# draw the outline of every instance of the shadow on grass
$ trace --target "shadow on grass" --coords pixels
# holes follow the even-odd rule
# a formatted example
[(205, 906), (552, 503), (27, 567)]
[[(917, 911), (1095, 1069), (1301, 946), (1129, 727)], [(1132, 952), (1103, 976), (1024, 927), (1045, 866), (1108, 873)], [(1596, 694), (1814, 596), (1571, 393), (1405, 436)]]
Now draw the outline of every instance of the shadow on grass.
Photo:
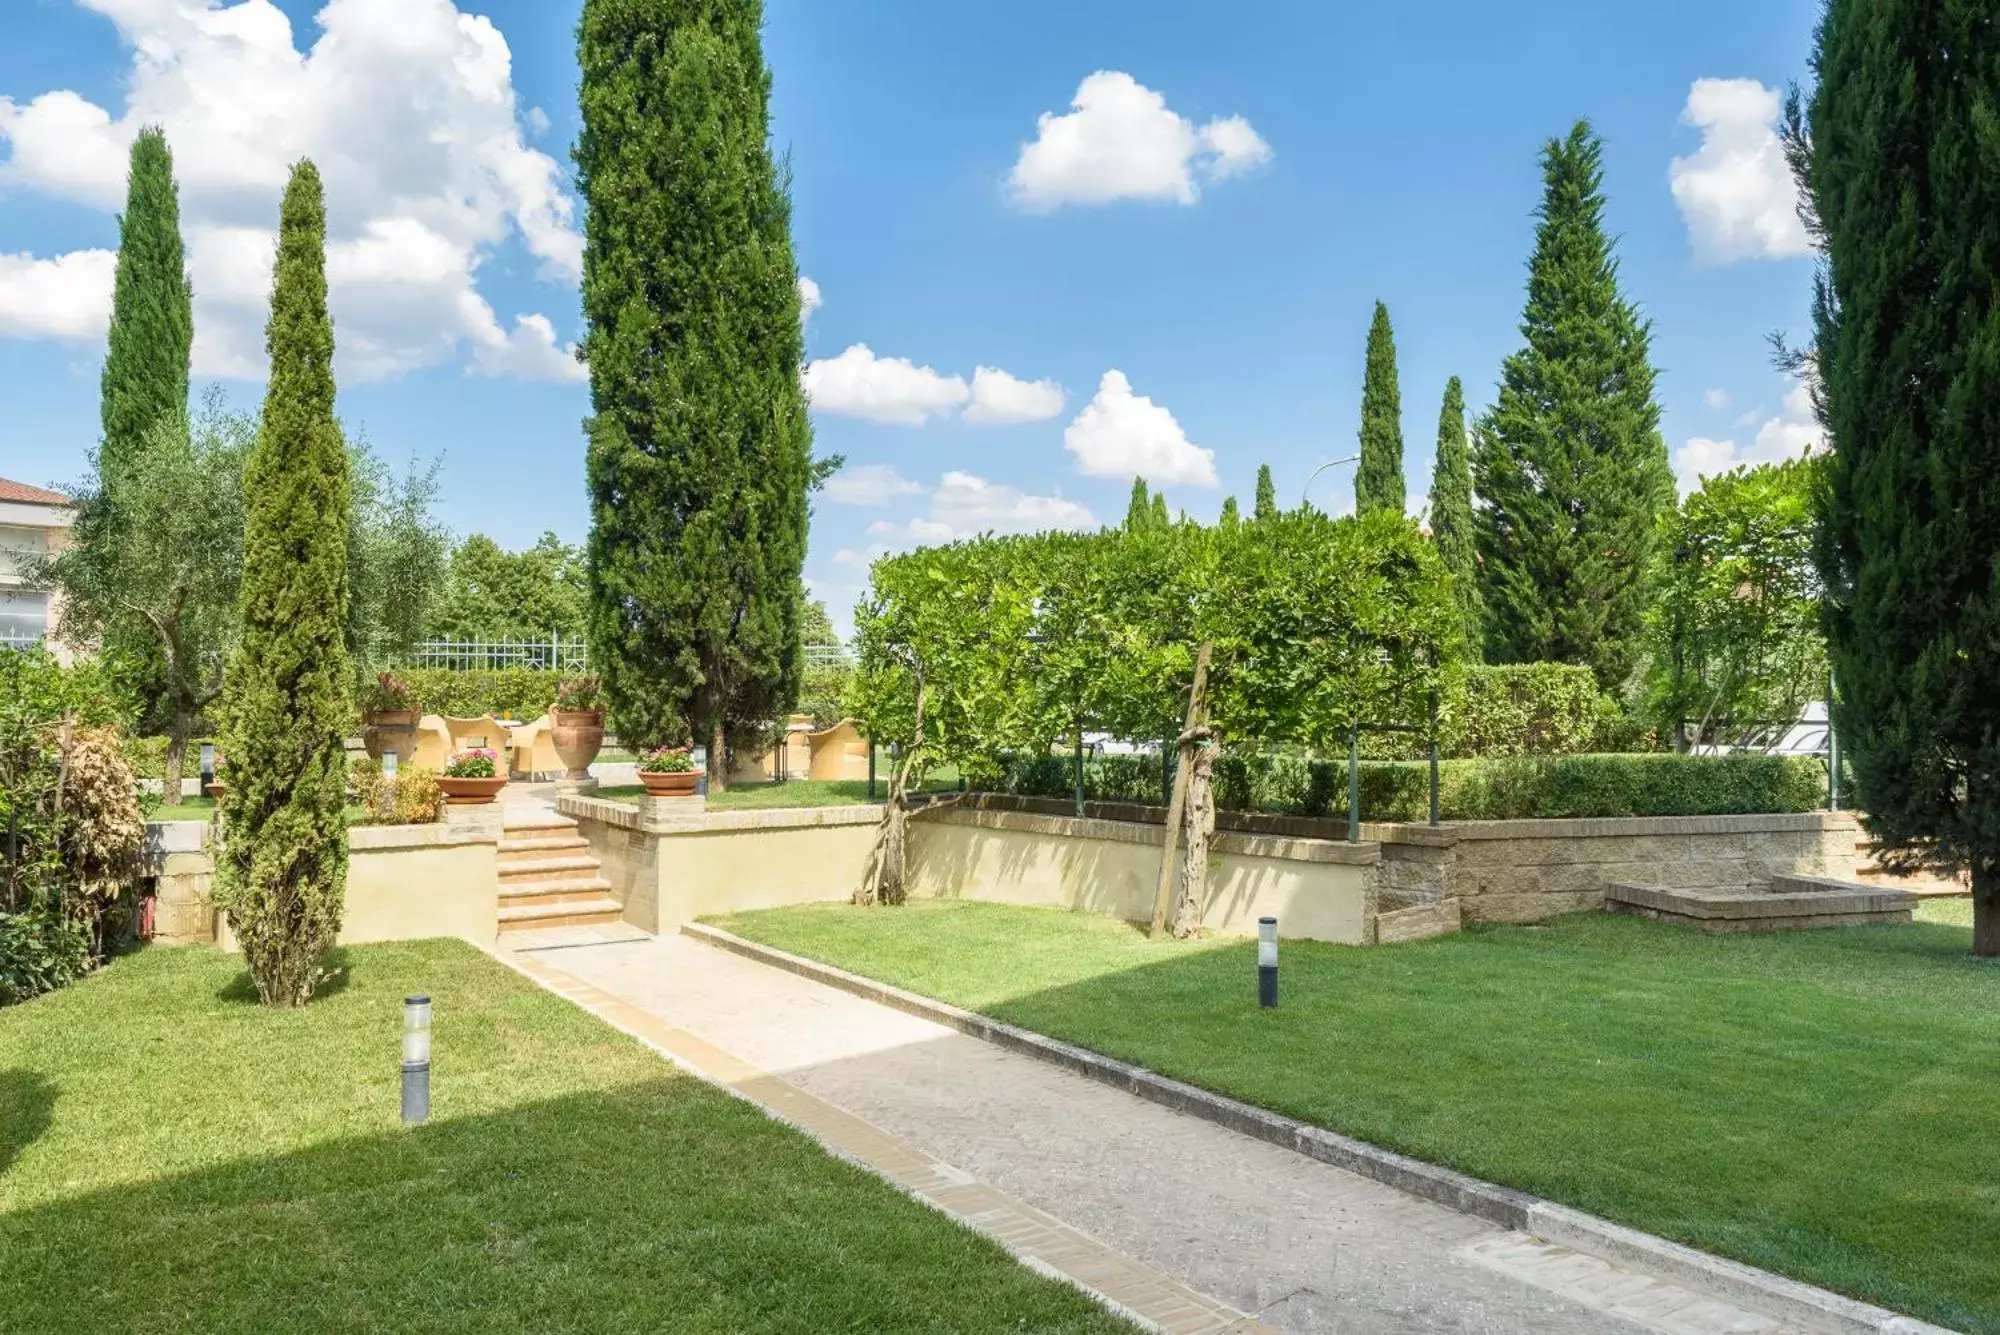
[(55, 1088), (43, 1075), (30, 1069), (0, 1070), (0, 1174), (4, 1174), (15, 1159), (50, 1127), (55, 1101)]
[[(345, 949), (337, 947), (327, 953), (320, 966), (321, 976), (312, 994), (315, 1000), (337, 995), (347, 987), (350, 975), (349, 958)], [(247, 966), (215, 993), (218, 1000), (229, 1003), (261, 1004), (261, 999)]]
[(1126, 1329), (1074, 1290), (1032, 1274), (1001, 1251), (748, 1107), (688, 1079), (666, 1079), (530, 1104), (499, 1113), (368, 1135), (0, 1214), (0, 1327), (31, 1331), (334, 1330), (1016, 1331), (1107, 1332)]

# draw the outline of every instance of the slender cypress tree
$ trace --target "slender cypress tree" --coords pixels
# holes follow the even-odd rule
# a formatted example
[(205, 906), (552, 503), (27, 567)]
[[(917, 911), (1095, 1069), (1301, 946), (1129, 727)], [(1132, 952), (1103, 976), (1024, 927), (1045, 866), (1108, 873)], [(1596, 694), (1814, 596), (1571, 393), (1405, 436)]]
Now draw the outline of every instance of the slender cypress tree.
[(191, 290), (187, 276), (171, 150), (161, 129), (147, 126), (131, 143), (126, 208), (119, 221), (120, 240), (106, 356), (101, 373), (101, 440), (98, 469), (108, 489), (114, 489), (125, 461), (140, 449), (146, 435), (163, 417), (187, 413), (192, 335)]
[(2000, 227), (2000, 179), (1992, 168), (2000, 79), (2000, 34), (1990, 5), (1974, 0), (1911, 4), (1829, 0), (1817, 33), (1814, 92), (1805, 107), (1795, 92), (1787, 109), (1787, 147), (1825, 255), (1815, 303), (1815, 347), (1829, 444), (1819, 540), (1829, 646), (1839, 689), (1832, 716), (1871, 832), (1890, 864), (1969, 871), (1974, 903), (1973, 953), (2000, 957), (2000, 616)]
[(1147, 531), (1152, 527), (1153, 511), (1151, 495), (1144, 477), (1135, 477), (1128, 505), (1128, 510), (1124, 525), (1127, 531), (1136, 532)]
[(334, 339), (326, 302), (324, 205), (319, 175), (310, 160), (295, 164), (283, 200), (267, 344), (271, 365), (260, 430), (244, 469), (245, 520), (240, 639), (226, 679), (224, 812), (229, 836), (219, 857), (217, 902), (227, 911), (261, 999), (288, 1008), (309, 1001), (341, 921), (347, 864), (345, 732), (350, 708), (350, 668), (345, 633), (348, 604), (346, 518), (350, 500), (349, 456), (335, 417)]
[(1586, 122), (1579, 122), (1565, 139), (1549, 141), (1542, 156), (1545, 187), (1521, 328), (1526, 346), (1505, 361), (1498, 400), (1475, 436), (1473, 474), (1480, 505), (1475, 519), (1490, 658), (1505, 662), (1550, 660), (1588, 664), (1608, 690), (1624, 686), (1639, 659), (1645, 609), (1650, 601), (1656, 521), (1675, 497), (1648, 353), (1650, 326), (1621, 294), (1611, 243), (1603, 228), (1602, 146)]
[(1383, 509), (1401, 516), (1406, 509), (1400, 396), (1393, 331), (1386, 305), (1377, 301), (1367, 342), (1360, 434), (1360, 456), (1355, 480), (1357, 513), (1364, 514)]
[(582, 131), (574, 154), (587, 211), (583, 298), (593, 411), (587, 423), (587, 474), (594, 522), (587, 552), (590, 635), (620, 736), (641, 746), (698, 736), (708, 743), (711, 787), (726, 783), (726, 746), (764, 728), (795, 702), (802, 670), (799, 613), (812, 464), (810, 431), (799, 379), (803, 349), (787, 190), (767, 143), (769, 80), (760, 50), (760, 0), (586, 0), (578, 29)]
[(1172, 521), (1167, 502), (1163, 492), (1153, 494), (1153, 508), (1152, 526), (1155, 530), (1163, 531), (1171, 527)]
[(1276, 517), (1278, 510), (1272, 473), (1268, 464), (1261, 464), (1258, 469), (1253, 506), (1253, 519), (1262, 520)]
[(1220, 514), (1219, 523), (1224, 529), (1234, 529), (1240, 524), (1240, 517), (1238, 503), (1235, 497), (1232, 495), (1225, 498)]
[(1474, 656), (1480, 651), (1483, 631), (1483, 615), (1479, 596), (1470, 471), (1462, 386), (1456, 375), (1448, 381), (1440, 414), (1431, 492), (1429, 496), (1429, 519), (1434, 545), (1452, 577), (1466, 647)]

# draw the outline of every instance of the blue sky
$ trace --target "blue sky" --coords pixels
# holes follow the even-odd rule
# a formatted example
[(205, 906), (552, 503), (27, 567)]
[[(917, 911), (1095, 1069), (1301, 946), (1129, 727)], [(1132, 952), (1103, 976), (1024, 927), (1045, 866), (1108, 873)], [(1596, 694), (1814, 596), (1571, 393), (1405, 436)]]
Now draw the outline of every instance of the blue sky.
[[(1388, 302), (1398, 335), (1410, 491), (1427, 489), (1438, 402), (1451, 373), (1482, 408), (1516, 334), (1543, 140), (1587, 116), (1606, 139), (1607, 187), (1626, 288), (1654, 321), (1666, 437), (1686, 473), (1798, 449), (1811, 430), (1763, 348), (1767, 332), (1803, 324), (1811, 274), (1768, 151), (1768, 94), (1803, 74), (1816, 5), (1809, 0), (1604, 6), (1600, 0), (1435, 0), (1430, 5), (1110, 3), (989, 6), (772, 0), (766, 11), (775, 139), (794, 171), (796, 252), (822, 301), (809, 320), (818, 450), (847, 456), (850, 482), (817, 501), (808, 574), (839, 616), (854, 602), (871, 551), (973, 526), (1118, 519), (1131, 477), (1082, 471), (1147, 458), (1176, 506), (1207, 518), (1268, 461), (1288, 502), (1318, 463), (1353, 452), (1366, 327), (1374, 300)], [(587, 530), (580, 427), (588, 396), (562, 351), (578, 334), (567, 152), (575, 132), (574, 4), (540, 0), (211, 0), (10, 0), (0, 64), (0, 474), (39, 484), (76, 478), (94, 436), (105, 258), (115, 241), (117, 151), (139, 116), (164, 119), (184, 161), (203, 342), (196, 379), (255, 404), (260, 249), (285, 158), (310, 151), (327, 170), (334, 220), (343, 412), (389, 458), (443, 455), (447, 522), (519, 546), (547, 527), (576, 540)], [(1314, 484), (1321, 505), (1349, 502), (1350, 468)], [(1071, 108), (1087, 75), (1111, 72), (1086, 112)], [(1013, 377), (993, 399), (973, 379), (979, 366)], [(1110, 371), (1130, 387), (1091, 406)]]

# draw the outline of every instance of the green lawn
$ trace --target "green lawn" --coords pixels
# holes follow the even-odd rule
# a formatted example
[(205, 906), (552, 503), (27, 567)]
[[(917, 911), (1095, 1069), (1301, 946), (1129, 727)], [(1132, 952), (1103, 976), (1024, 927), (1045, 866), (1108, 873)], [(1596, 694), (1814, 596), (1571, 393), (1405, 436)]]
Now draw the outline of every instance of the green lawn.
[[(144, 813), (144, 819), (153, 822), (196, 820), (209, 821), (215, 816), (216, 799), (203, 795), (186, 795), (175, 804), (158, 806)], [(365, 808), (350, 802), (346, 808), (346, 818), (349, 825), (361, 823), (367, 812)]]
[[(459, 942), (352, 948), (328, 991), (301, 1013), (256, 1006), (237, 960), (206, 949), (146, 949), (67, 990), (0, 1012), (0, 1329), (37, 1332), (268, 1331), (1077, 1331), (1129, 1330), (1070, 1286), (1035, 1276), (1000, 1249), (733, 1098), (676, 1072), (661, 1058)], [(428, 990), (436, 1004), (434, 1121), (412, 1132), (397, 1126), (401, 997)]]
[(1263, 1013), (1255, 1004), (1254, 944), (1241, 941), (1151, 942), (1129, 925), (1096, 916), (978, 904), (926, 902), (895, 910), (818, 906), (721, 918), (726, 929), (888, 981), (1386, 1146), (1966, 1331), (2000, 1331), (2000, 966), (1969, 958), (1968, 905), (1927, 906), (1920, 925), (1724, 937), (1612, 915), (1579, 915), (1543, 928), (1487, 928), (1419, 944), (1361, 949), (1288, 941), (1281, 949), (1282, 1007)]

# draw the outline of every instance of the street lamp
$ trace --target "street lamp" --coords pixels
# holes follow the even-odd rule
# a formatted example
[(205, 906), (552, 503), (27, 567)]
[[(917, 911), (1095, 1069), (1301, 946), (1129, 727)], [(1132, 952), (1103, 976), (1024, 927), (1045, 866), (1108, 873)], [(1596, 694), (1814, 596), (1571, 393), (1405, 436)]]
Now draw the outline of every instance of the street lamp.
[(1359, 462), (1361, 455), (1355, 455), (1333, 460), (1323, 463), (1309, 476), (1301, 494), (1301, 508), (1308, 504), (1308, 494), (1313, 481), (1326, 470), (1347, 464)]

